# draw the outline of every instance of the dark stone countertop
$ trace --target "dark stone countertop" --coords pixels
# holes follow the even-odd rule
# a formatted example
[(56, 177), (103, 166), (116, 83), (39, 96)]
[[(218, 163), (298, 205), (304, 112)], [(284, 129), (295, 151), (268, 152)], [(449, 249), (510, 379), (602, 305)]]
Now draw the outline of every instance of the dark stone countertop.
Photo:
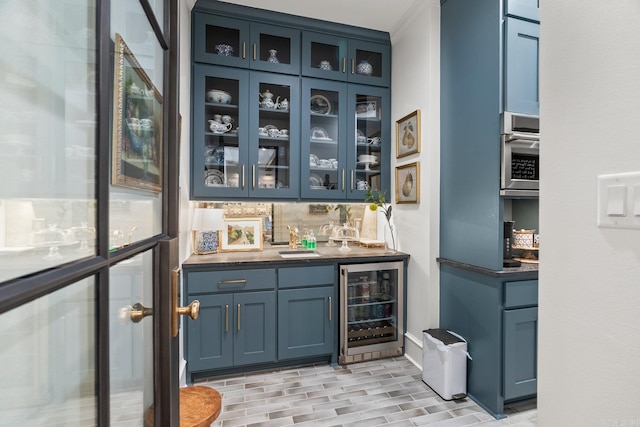
[[(328, 247), (323, 244), (314, 252), (320, 256), (313, 255), (291, 258), (284, 258), (279, 253), (283, 251), (293, 251), (286, 246), (266, 248), (262, 251), (228, 252), (206, 255), (199, 255), (193, 254), (183, 262), (182, 267), (186, 269), (214, 267), (241, 267), (298, 266), (333, 263), (359, 263), (406, 260), (410, 256), (405, 253), (388, 251), (382, 248), (365, 248), (350, 244), (351, 251), (347, 252), (340, 251), (340, 246)], [(304, 253), (304, 248), (295, 250)]]
[(510, 279), (516, 279), (521, 280), (534, 279), (538, 279), (538, 270), (539, 264), (535, 263), (523, 263), (518, 267), (512, 267), (504, 268), (501, 270), (493, 270), (445, 258), (437, 258), (438, 263), (473, 272), (489, 276)]

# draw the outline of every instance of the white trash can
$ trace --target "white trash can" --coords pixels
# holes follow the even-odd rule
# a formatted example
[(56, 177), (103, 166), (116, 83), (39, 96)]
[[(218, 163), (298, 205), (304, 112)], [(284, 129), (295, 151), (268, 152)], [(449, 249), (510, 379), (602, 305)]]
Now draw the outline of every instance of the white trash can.
[(445, 400), (455, 400), (465, 398), (467, 389), (466, 385), (467, 359), (469, 355), (467, 351), (467, 342), (460, 336), (443, 329), (429, 329), (423, 331), (423, 381)]

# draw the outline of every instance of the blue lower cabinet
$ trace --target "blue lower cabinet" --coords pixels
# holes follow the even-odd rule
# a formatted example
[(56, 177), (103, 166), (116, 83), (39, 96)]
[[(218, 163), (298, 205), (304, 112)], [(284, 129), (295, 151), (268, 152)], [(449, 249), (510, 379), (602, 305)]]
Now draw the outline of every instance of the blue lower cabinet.
[(280, 360), (322, 355), (335, 353), (336, 307), (334, 299), (335, 287), (322, 287), (282, 290), (278, 291), (278, 356)]
[(187, 368), (189, 373), (276, 361), (276, 300), (275, 291), (265, 291), (263, 292), (232, 293), (205, 295), (190, 295), (189, 303), (197, 298), (200, 302), (200, 314), (197, 321), (185, 323), (188, 327), (186, 337), (187, 357)]
[(265, 292), (254, 292), (234, 295), (234, 366), (276, 361), (276, 319), (275, 290)]
[(503, 314), (504, 330), (504, 399), (508, 400), (536, 395), (537, 391), (537, 334), (538, 312), (537, 306), (521, 309), (505, 310)]

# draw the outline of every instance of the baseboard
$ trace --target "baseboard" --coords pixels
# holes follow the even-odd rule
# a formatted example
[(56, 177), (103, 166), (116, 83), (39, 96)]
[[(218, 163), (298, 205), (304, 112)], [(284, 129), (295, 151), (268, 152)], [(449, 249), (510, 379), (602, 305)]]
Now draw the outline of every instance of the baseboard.
[(422, 350), (423, 346), (421, 338), (420, 340), (410, 333), (406, 332), (404, 336), (405, 336), (405, 358), (415, 365), (418, 369), (422, 370)]

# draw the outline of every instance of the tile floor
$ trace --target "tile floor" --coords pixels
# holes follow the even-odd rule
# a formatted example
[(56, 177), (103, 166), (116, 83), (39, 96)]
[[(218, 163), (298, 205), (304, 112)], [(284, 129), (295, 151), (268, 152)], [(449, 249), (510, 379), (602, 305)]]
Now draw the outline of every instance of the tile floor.
[(199, 381), (198, 385), (210, 386), (219, 391), (223, 398), (222, 412), (212, 426), (216, 427), (249, 426), (253, 427), (302, 426), (358, 426), (367, 427), (381, 425), (399, 427), (428, 425), (441, 427), (486, 426), (536, 427), (537, 413), (535, 400), (509, 406), (505, 411), (509, 416), (501, 420), (496, 420), (470, 399), (458, 401), (444, 401), (422, 381), (422, 372), (406, 358), (400, 357), (340, 366), (330, 366), (326, 364), (252, 373), (244, 375)]

